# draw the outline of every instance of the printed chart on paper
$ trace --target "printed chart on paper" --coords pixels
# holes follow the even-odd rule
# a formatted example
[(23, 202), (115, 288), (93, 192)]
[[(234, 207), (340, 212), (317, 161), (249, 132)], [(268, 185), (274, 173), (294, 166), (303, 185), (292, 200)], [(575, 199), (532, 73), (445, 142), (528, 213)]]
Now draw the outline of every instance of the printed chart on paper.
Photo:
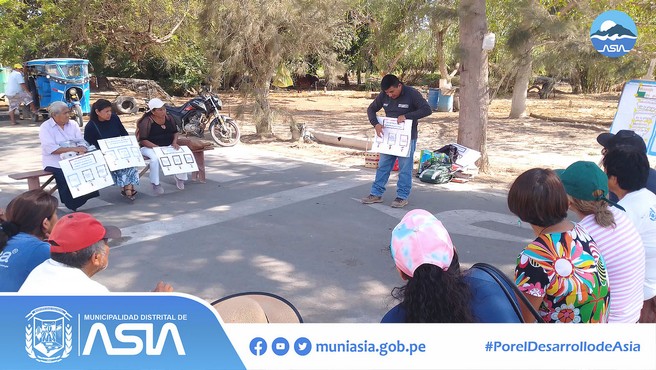
[(157, 155), (164, 175), (168, 175), (186, 173), (198, 171), (198, 167), (193, 154), (187, 146), (181, 146), (177, 151), (172, 147), (157, 147), (153, 148)]
[(383, 127), (383, 137), (375, 136), (371, 151), (373, 152), (377, 152), (402, 157), (406, 157), (409, 155), (409, 151), (411, 140), (412, 120), (405, 120), (404, 122), (398, 123), (396, 118), (378, 117), (378, 121)]
[(65, 177), (72, 196), (75, 198), (112, 185), (114, 184), (111, 174), (103, 155), (100, 151), (96, 150), (88, 153), (60, 161), (59, 163)]
[(135, 136), (120, 136), (118, 137), (98, 140), (99, 148), (104, 155), (108, 166), (111, 171), (133, 167), (144, 167), (145, 163), (137, 142)]
[(648, 155), (656, 155), (656, 131), (653, 129), (656, 121), (656, 81), (650, 81), (632, 80), (626, 83), (621, 95), (617, 111), (610, 130), (611, 133), (616, 133), (621, 130), (626, 129), (634, 131), (645, 140)]

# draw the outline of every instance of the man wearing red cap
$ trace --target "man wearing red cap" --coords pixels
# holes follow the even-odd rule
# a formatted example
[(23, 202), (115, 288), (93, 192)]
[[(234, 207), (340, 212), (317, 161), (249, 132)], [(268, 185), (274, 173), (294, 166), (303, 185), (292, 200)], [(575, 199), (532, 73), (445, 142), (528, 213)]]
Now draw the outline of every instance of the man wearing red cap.
[[(19, 290), (19, 293), (28, 294), (105, 294), (110, 291), (101, 284), (90, 278), (107, 267), (110, 248), (106, 240), (121, 238), (121, 231), (116, 226), (103, 226), (99, 221), (89, 214), (79, 212), (67, 215), (61, 218), (50, 235), (49, 243), (51, 244), (51, 258), (36, 267), (29, 275)], [(154, 291), (172, 291), (171, 285), (160, 282)]]

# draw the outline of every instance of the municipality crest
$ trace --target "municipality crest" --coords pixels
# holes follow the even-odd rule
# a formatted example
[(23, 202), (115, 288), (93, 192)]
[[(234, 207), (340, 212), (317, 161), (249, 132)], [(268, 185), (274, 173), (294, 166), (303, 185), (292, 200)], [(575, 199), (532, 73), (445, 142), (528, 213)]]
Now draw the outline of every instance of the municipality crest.
[(33, 310), (26, 316), (27, 322), (25, 329), (25, 349), (29, 357), (43, 363), (51, 363), (58, 362), (68, 357), (72, 349), (72, 327), (70, 323), (71, 316), (62, 308), (51, 306), (43, 306)]

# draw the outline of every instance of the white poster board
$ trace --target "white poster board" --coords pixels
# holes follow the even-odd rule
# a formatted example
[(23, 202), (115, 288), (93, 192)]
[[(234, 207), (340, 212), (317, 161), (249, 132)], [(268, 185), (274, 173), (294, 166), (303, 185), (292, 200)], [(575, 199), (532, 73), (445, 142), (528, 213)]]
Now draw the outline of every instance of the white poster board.
[(193, 154), (187, 146), (182, 146), (177, 150), (170, 146), (164, 147), (160, 147), (153, 148), (157, 156), (164, 175), (168, 175), (186, 173), (198, 171), (198, 167)]
[(619, 102), (617, 111), (610, 129), (610, 133), (616, 133), (621, 130), (626, 129), (634, 131), (645, 140), (648, 155), (656, 155), (656, 131), (654, 130), (656, 121), (656, 81), (631, 80), (625, 84)]
[(455, 163), (465, 168), (472, 167), (476, 167), (475, 162), (481, 157), (481, 153), (477, 151), (459, 144), (455, 143), (449, 143), (454, 146), (458, 149), (459, 156)]
[(59, 163), (73, 198), (76, 198), (100, 189), (110, 186), (114, 184), (111, 174), (103, 155), (99, 149), (85, 154), (62, 160)]
[(406, 157), (409, 155), (409, 151), (411, 140), (412, 120), (405, 120), (404, 122), (398, 123), (396, 118), (382, 117), (378, 117), (378, 121), (383, 127), (383, 137), (375, 136), (371, 151), (402, 157)]
[(145, 162), (139, 148), (136, 138), (133, 136), (121, 136), (112, 138), (98, 140), (99, 149), (101, 150), (105, 157), (106, 162), (110, 170), (113, 171), (120, 169), (135, 167), (141, 167), (145, 166)]

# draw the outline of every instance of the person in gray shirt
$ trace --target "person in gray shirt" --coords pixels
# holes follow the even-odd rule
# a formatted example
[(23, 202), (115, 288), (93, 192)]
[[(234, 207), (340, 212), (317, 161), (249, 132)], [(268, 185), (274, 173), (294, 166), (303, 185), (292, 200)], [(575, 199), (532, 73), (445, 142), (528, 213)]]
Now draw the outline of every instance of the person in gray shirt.
[(410, 194), (412, 183), (412, 171), (417, 138), (417, 127), (419, 119), (429, 116), (432, 112), (428, 103), (419, 91), (400, 82), (395, 75), (388, 74), (381, 79), (381, 92), (369, 106), (367, 112), (370, 123), (374, 126), (377, 136), (383, 137), (383, 126), (377, 121), (377, 113), (382, 107), (386, 117), (397, 118), (398, 123), (408, 120), (412, 120), (411, 140), (408, 157), (400, 157), (381, 153), (375, 178), (369, 195), (361, 200), (363, 204), (380, 203), (394, 163), (398, 158), (399, 170), (397, 185), (397, 196), (390, 206), (396, 208), (401, 208), (408, 204), (408, 198)]

